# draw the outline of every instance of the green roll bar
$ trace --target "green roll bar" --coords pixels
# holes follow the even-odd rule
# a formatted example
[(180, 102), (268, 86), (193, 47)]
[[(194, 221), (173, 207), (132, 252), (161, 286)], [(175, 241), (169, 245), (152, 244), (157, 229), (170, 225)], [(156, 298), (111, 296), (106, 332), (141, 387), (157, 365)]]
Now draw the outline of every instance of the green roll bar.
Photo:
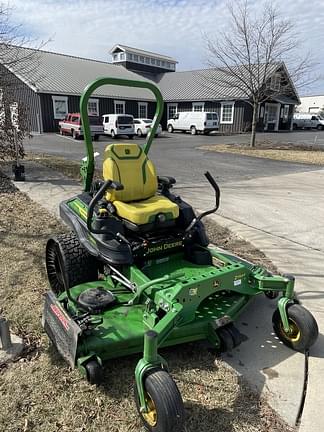
[(99, 87), (106, 85), (114, 85), (147, 89), (153, 93), (156, 99), (156, 110), (153, 121), (153, 125), (148, 135), (143, 149), (146, 155), (148, 153), (163, 113), (163, 100), (162, 95), (158, 87), (148, 81), (132, 80), (109, 77), (102, 77), (96, 79), (86, 87), (81, 96), (80, 103), (80, 110), (84, 134), (84, 138), (86, 147), (87, 158), (84, 169), (85, 170), (84, 179), (84, 191), (90, 191), (94, 170), (94, 154), (89, 121), (88, 112), (88, 101), (92, 93)]

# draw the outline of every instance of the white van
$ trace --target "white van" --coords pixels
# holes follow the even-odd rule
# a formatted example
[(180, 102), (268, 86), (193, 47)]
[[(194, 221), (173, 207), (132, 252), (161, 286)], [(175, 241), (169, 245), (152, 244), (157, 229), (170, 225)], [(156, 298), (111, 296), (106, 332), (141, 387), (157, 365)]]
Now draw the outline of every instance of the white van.
[(121, 135), (127, 135), (131, 139), (133, 138), (135, 133), (134, 124), (134, 119), (132, 115), (124, 114), (105, 114), (102, 116), (103, 120), (104, 133), (114, 138)]
[(189, 112), (179, 112), (174, 115), (174, 117), (168, 120), (167, 127), (168, 132), (172, 133), (172, 132), (177, 130), (182, 131), (190, 131), (193, 136), (198, 132), (203, 132), (201, 133), (207, 134), (212, 131), (215, 131), (219, 129), (219, 121), (218, 114), (214, 112), (199, 112), (191, 111)]
[(310, 113), (295, 113), (293, 119), (293, 128), (296, 129), (300, 128), (307, 129), (316, 128), (319, 130), (323, 130), (324, 128), (324, 118), (319, 115), (315, 115)]

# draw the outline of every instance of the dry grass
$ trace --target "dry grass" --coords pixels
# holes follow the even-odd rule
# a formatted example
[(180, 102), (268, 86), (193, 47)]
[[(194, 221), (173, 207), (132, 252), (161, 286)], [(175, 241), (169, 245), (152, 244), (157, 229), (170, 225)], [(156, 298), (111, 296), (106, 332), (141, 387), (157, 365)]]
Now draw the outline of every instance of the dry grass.
[[(44, 249), (47, 238), (54, 233), (62, 232), (65, 228), (60, 222), (21, 193), (16, 191), (0, 175), (0, 260), (1, 264), (0, 295), (2, 312), (11, 322), (12, 328), (25, 339), (27, 348), (20, 359), (0, 371), (0, 430), (7, 432), (106, 432), (129, 432), (141, 430), (133, 399), (134, 369), (138, 358), (134, 356), (109, 362), (106, 367), (104, 384), (97, 388), (89, 385), (79, 374), (77, 370), (71, 370), (61, 359), (49, 344), (40, 324), (43, 295), (47, 287), (44, 265)], [(221, 360), (198, 344), (188, 344), (163, 351), (171, 366), (173, 375), (180, 388), (185, 404), (187, 418), (186, 431), (214, 432), (287, 432), (292, 430), (281, 422), (268, 405), (247, 387)], [(228, 236), (228, 231), (213, 226), (209, 232), (225, 245), (235, 245), (236, 240)], [(249, 255), (262, 257), (250, 247)]]
[[(66, 176), (75, 180), (81, 181), (80, 168), (80, 162), (67, 160), (61, 157), (54, 156), (46, 154), (40, 154), (28, 153), (25, 158), (25, 160), (29, 160), (34, 161), (52, 169), (59, 171)], [(102, 175), (100, 170), (95, 169), (94, 178), (101, 178)]]
[(232, 144), (225, 144), (209, 145), (198, 147), (201, 149), (215, 152), (239, 154), (247, 156), (251, 156), (261, 158), (266, 158), (276, 160), (309, 164), (320, 165), (324, 165), (324, 151), (318, 148), (312, 148), (304, 146), (295, 146), (291, 144), (282, 145), (268, 142), (258, 142), (256, 148), (251, 148), (247, 146)]

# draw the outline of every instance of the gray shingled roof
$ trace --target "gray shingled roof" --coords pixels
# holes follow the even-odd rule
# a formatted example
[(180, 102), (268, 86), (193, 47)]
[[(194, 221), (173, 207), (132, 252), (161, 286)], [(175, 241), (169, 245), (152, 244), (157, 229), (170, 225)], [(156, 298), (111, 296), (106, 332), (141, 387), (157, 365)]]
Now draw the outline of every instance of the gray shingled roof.
[[(213, 68), (181, 72), (167, 72), (159, 75), (151, 80), (139, 74), (129, 71), (122, 66), (100, 61), (71, 56), (40, 50), (34, 50), (26, 48), (13, 47), (5, 64), (9, 65), (11, 70), (23, 81), (37, 92), (44, 93), (74, 95), (80, 95), (88, 84), (96, 78), (107, 76), (155, 82), (159, 87), (165, 101), (202, 101), (246, 98), (247, 97), (237, 86), (234, 78), (232, 87), (221, 85), (224, 74), (224, 70)], [(105, 86), (98, 89), (93, 95), (104, 97), (141, 100), (155, 100), (150, 90), (115, 86)], [(23, 68), (20, 62), (17, 68), (15, 62), (11, 63), (11, 59), (26, 58), (26, 64)], [(276, 64), (269, 69), (268, 76), (272, 75), (281, 65)], [(0, 57), (3, 58), (3, 52)], [(298, 96), (296, 91), (296, 100)]]
[[(96, 78), (106, 76), (123, 78), (127, 79), (144, 80), (143, 78), (119, 65), (115, 65), (105, 62), (71, 56), (39, 50), (33, 55), (35, 50), (27, 48), (14, 48), (6, 61), (12, 71), (27, 84), (36, 91), (40, 93), (62, 94), (73, 95), (80, 95), (88, 84)], [(154, 96), (149, 90), (116, 86), (103, 86), (93, 95), (126, 99), (154, 100)], [(26, 58), (28, 65), (23, 65), (20, 63), (10, 61), (14, 57), (19, 59), (19, 56), (24, 59)]]

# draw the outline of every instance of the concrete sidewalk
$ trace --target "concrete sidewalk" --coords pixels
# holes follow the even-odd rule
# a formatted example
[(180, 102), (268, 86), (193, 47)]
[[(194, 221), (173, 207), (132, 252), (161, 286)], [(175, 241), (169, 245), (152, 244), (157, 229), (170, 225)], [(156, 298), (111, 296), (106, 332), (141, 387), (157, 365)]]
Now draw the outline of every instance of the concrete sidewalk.
[[(324, 203), (320, 196), (324, 186), (324, 170), (262, 178), (227, 184), (222, 187), (222, 200), (219, 215), (212, 215), (212, 219), (225, 226), (252, 243), (266, 254), (282, 272), (295, 274), (297, 280), (297, 290), (299, 298), (306, 307), (310, 309), (317, 319), (320, 329), (324, 327), (324, 263)], [(248, 339), (244, 343), (224, 359), (249, 381), (261, 394), (266, 394), (270, 403), (289, 424), (294, 425), (299, 411), (304, 385), (305, 356), (285, 348), (272, 331), (271, 317), (277, 301), (270, 301), (263, 297), (258, 297), (244, 312), (237, 323), (240, 330)], [(78, 193), (81, 189), (79, 184), (50, 169), (30, 162), (26, 162), (26, 181), (22, 183), (15, 183), (18, 188), (52, 213), (58, 216), (58, 204), (64, 199)], [(323, 426), (319, 412), (324, 403), (321, 382), (324, 375), (324, 337), (320, 335), (319, 340), (310, 352), (308, 382), (306, 400), (301, 421), (300, 432), (323, 432)], [(214, 202), (212, 191), (206, 183), (197, 185), (178, 185), (176, 191), (197, 209), (204, 210), (211, 207)]]

